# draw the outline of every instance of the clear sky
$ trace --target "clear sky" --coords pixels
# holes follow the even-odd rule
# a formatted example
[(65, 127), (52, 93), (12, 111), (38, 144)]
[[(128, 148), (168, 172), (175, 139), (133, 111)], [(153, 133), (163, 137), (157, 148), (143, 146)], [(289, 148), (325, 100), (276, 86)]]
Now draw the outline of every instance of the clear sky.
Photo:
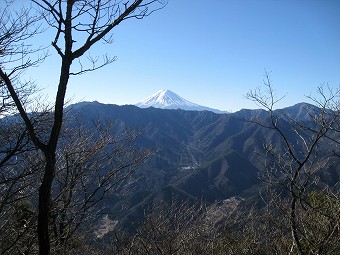
[[(279, 95), (287, 95), (279, 107), (288, 106), (306, 100), (305, 96), (315, 91), (320, 84), (326, 83), (335, 88), (340, 85), (340, 0), (170, 0), (165, 8), (142, 20), (128, 20), (117, 28), (114, 33), (114, 43), (110, 45), (100, 44), (91, 51), (92, 56), (101, 56), (105, 53), (117, 57), (117, 61), (97, 71), (72, 78), (68, 88), (68, 97), (73, 98), (73, 102), (96, 100), (103, 103), (120, 104), (134, 104), (161, 89), (169, 89), (188, 100), (209, 107), (230, 111), (236, 111), (242, 108), (258, 108), (253, 103), (244, 98), (245, 94), (263, 83), (265, 70), (271, 73), (272, 81)], [(41, 67), (30, 70), (29, 74), (41, 86), (45, 88), (44, 93), (54, 97), (58, 76), (59, 60), (51, 47), (51, 56)]]

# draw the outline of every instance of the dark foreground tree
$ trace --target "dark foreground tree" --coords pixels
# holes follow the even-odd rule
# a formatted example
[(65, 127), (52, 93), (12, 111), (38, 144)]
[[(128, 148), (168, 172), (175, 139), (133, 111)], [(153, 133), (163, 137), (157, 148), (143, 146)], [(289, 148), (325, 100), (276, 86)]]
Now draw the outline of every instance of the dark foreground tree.
[[(268, 196), (274, 207), (270, 206), (272, 212), (277, 218), (286, 219), (291, 238), (289, 254), (334, 254), (338, 248), (336, 241), (339, 237), (338, 229), (339, 225), (339, 198), (337, 182), (328, 179), (328, 185), (321, 181), (327, 174), (336, 176), (337, 167), (339, 162), (340, 142), (340, 89), (333, 90), (325, 86), (318, 87), (318, 97), (309, 97), (314, 105), (305, 104), (301, 110), (305, 117), (297, 121), (296, 116), (289, 112), (279, 112), (274, 110), (275, 105), (280, 99), (276, 98), (268, 73), (265, 74), (265, 91), (259, 89), (248, 93), (247, 97), (268, 111), (268, 119), (251, 119), (250, 121), (258, 124), (265, 128), (274, 130), (278, 136), (276, 141), (265, 142), (263, 150), (258, 153), (258, 158), (263, 170), (261, 178), (267, 183)], [(283, 236), (288, 234), (284, 231)]]
[(147, 149), (138, 149), (134, 143), (139, 133), (127, 130), (116, 135), (112, 135), (111, 125), (102, 128), (98, 125), (92, 129), (86, 129), (79, 127), (64, 131), (57, 154), (57, 160), (55, 178), (52, 188), (52, 193), (50, 215), (51, 215), (50, 224), (53, 231), (53, 251), (59, 254), (70, 253), (69, 249), (74, 241), (81, 238), (85, 234), (93, 239), (94, 235), (94, 226), (103, 213), (109, 211), (105, 206), (108, 201), (121, 190), (130, 182), (133, 181), (129, 176), (148, 159), (152, 151)]
[[(47, 135), (41, 136), (38, 132), (39, 128), (29, 115), (20, 96), (18, 89), (19, 87), (18, 80), (13, 78), (15, 71), (24, 69), (26, 65), (19, 64), (10, 71), (2, 63), (0, 67), (1, 83), (5, 85), (19, 113), (25, 124), (31, 140), (38, 149), (43, 153), (45, 166), (39, 191), (38, 235), (39, 241), (39, 250), (40, 254), (50, 254), (50, 240), (49, 225), (51, 194), (52, 183), (55, 175), (57, 159), (57, 147), (63, 122), (64, 104), (66, 91), (70, 76), (94, 70), (112, 62), (114, 59), (105, 57), (103, 63), (97, 63), (96, 59), (90, 59), (90, 67), (87, 69), (81, 61), (83, 55), (91, 49), (91, 47), (100, 41), (110, 42), (110, 32), (122, 22), (127, 19), (134, 18), (142, 19), (158, 9), (163, 7), (165, 3), (159, 0), (139, 0), (123, 2), (119, 1), (99, 0), (93, 0), (89, 1), (81, 0), (70, 0), (66, 1), (58, 0), (32, 0), (32, 2), (41, 8), (47, 24), (55, 30), (55, 35), (52, 39), (52, 45), (61, 58), (60, 77), (57, 83), (57, 91), (53, 108), (53, 113), (51, 117), (51, 125), (46, 127)], [(4, 44), (0, 45), (1, 54), (5, 54), (9, 60), (12, 57), (4, 46), (9, 47), (19, 42), (24, 42), (26, 38), (35, 33), (35, 30), (20, 29), (28, 24), (24, 21), (18, 24), (19, 28), (15, 29), (13, 33), (2, 34), (2, 38), (10, 38), (9, 44)], [(75, 60), (80, 60), (79, 70), (71, 70), (71, 67)], [(19, 59), (23, 60), (18, 53)], [(28, 59), (27, 64), (31, 63)], [(28, 48), (27, 52), (31, 52)]]
[[(37, 191), (38, 186), (36, 181), (39, 169), (30, 164), (30, 158), (36, 150), (35, 146), (30, 141), (27, 128), (18, 116), (12, 116), (18, 112), (14, 101), (8, 89), (4, 78), (9, 77), (13, 82), (17, 84), (16, 89), (18, 99), (22, 102), (22, 107), (28, 107), (36, 88), (34, 84), (30, 82), (25, 82), (20, 80), (20, 75), (22, 71), (37, 64), (43, 60), (46, 55), (42, 54), (35, 55), (35, 58), (29, 59), (27, 55), (38, 53), (42, 53), (38, 47), (31, 48), (26, 40), (30, 37), (41, 32), (40, 28), (36, 23), (41, 17), (36, 15), (32, 16), (27, 9), (21, 9), (12, 14), (11, 10), (10, 1), (2, 1), (0, 8), (0, 234), (0, 254), (20, 254), (29, 251), (29, 247), (25, 244), (31, 243), (35, 236), (31, 226), (36, 226), (35, 215), (29, 209), (29, 200)], [(40, 118), (36, 115), (35, 122)]]

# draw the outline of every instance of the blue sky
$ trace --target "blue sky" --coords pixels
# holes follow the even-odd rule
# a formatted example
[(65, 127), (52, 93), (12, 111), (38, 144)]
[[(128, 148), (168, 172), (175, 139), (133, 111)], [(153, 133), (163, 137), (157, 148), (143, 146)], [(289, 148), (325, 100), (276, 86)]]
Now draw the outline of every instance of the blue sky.
[[(315, 91), (320, 84), (327, 83), (335, 89), (340, 83), (340, 1), (336, 0), (170, 0), (165, 8), (142, 20), (129, 20), (119, 26), (114, 32), (114, 43), (110, 45), (99, 44), (91, 50), (91, 55), (100, 57), (106, 53), (112, 56), (117, 56), (117, 61), (97, 71), (71, 78), (67, 95), (74, 102), (96, 100), (103, 103), (120, 104), (134, 104), (161, 89), (169, 89), (190, 101), (221, 110), (236, 111), (242, 108), (258, 108), (244, 97), (248, 91), (262, 85), (264, 76), (266, 70), (271, 73), (271, 77), (278, 94), (287, 96), (277, 107), (288, 106), (306, 100), (305, 96)], [(33, 69), (28, 73), (44, 90), (49, 97), (53, 97), (56, 90), (60, 61), (51, 47), (51, 56), (38, 68)], [(47, 34), (43, 37), (51, 41)]]

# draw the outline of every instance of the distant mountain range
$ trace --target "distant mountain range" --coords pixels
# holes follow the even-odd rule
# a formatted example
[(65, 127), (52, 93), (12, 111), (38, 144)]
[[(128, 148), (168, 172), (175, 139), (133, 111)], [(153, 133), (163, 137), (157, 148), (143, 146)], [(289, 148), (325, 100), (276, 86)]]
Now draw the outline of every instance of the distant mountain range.
[[(115, 123), (114, 133), (124, 132), (126, 127), (143, 131), (137, 142), (139, 146), (155, 148), (159, 151), (136, 174), (137, 182), (125, 187), (127, 193), (132, 195), (128, 198), (120, 198), (118, 194), (110, 203), (111, 208), (127, 208), (123, 213), (117, 213), (116, 217), (122, 225), (128, 225), (142, 215), (147, 204), (155, 199), (161, 199), (166, 201), (174, 197), (181, 200), (204, 200), (208, 202), (220, 201), (237, 196), (243, 197), (247, 201), (256, 200), (261, 188), (261, 182), (258, 177), (260, 167), (254, 155), (257, 148), (262, 148), (264, 142), (274, 141), (275, 146), (283, 148), (283, 143), (275, 131), (268, 129), (247, 121), (255, 117), (266, 122), (268, 118), (268, 112), (261, 110), (243, 110), (228, 114), (217, 114), (211, 111), (195, 111), (149, 108), (143, 109), (131, 105), (121, 106), (91, 102), (82, 102), (71, 106), (67, 113), (72, 115), (82, 126), (89, 127), (95, 123), (111, 121)], [(158, 101), (160, 107), (169, 107), (179, 105), (195, 106), (167, 91), (163, 91), (143, 103), (145, 107), (149, 101), (149, 107)], [(306, 122), (310, 116), (306, 110), (310, 105), (302, 103), (281, 110), (277, 110), (273, 113)], [(320, 182), (326, 182), (334, 185), (340, 175), (339, 158), (329, 159), (332, 163), (320, 176)], [(283, 116), (282, 121), (285, 128), (289, 128), (289, 122)]]
[(161, 90), (140, 102), (134, 105), (141, 108), (147, 108), (151, 107), (163, 109), (179, 109), (186, 110), (205, 111), (209, 111), (220, 114), (224, 113), (228, 113), (220, 110), (207, 107), (199, 105), (195, 103), (193, 103), (181, 97), (175, 93), (169, 90)]

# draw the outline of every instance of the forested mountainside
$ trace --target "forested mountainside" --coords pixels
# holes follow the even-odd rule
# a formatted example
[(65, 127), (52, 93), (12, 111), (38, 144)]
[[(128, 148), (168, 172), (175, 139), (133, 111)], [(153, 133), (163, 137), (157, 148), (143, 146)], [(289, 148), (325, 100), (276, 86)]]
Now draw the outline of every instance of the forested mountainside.
[[(113, 123), (113, 132), (118, 134), (126, 129), (137, 130), (141, 133), (137, 140), (138, 146), (152, 148), (155, 152), (143, 166), (134, 173), (135, 181), (126, 186), (122, 190), (129, 190), (129, 196), (122, 198), (115, 196), (113, 208), (122, 207), (123, 202), (126, 210), (117, 217), (128, 217), (131, 222), (135, 216), (137, 220), (147, 203), (158, 197), (170, 201), (172, 196), (182, 200), (190, 200), (194, 201), (203, 200), (211, 203), (235, 197), (240, 197), (247, 202), (259, 202), (259, 193), (262, 183), (259, 176), (261, 166), (257, 156), (257, 151), (261, 151), (266, 143), (270, 142), (277, 148), (284, 148), (284, 142), (275, 131), (254, 123), (253, 120), (268, 122), (268, 113), (263, 110), (242, 110), (236, 113), (224, 114), (218, 114), (207, 111), (196, 111), (172, 110), (149, 108), (142, 109), (130, 105), (122, 106), (101, 104), (97, 102), (82, 102), (69, 107), (68, 116), (76, 119), (78, 124), (89, 128), (97, 123)], [(282, 116), (282, 126), (287, 126), (287, 137), (294, 143), (294, 136), (288, 132), (289, 124), (288, 118), (303, 122), (308, 121), (308, 111), (304, 108), (313, 106), (302, 103), (297, 105), (280, 110), (276, 110), (275, 114)], [(339, 178), (340, 171), (338, 158), (332, 157), (331, 163), (319, 174), (320, 182), (324, 182), (330, 185), (335, 185)]]
[[(81, 102), (67, 107), (56, 154), (55, 174), (51, 189), (50, 209), (53, 249), (64, 249), (64, 254), (154, 254), (160, 251), (172, 255), (171, 250), (178, 249), (177, 254), (286, 254), (292, 249), (290, 243), (302, 240), (306, 243), (294, 247), (293, 251), (310, 251), (314, 254), (336, 254), (338, 233), (338, 202), (340, 164), (339, 147), (340, 133), (338, 112), (303, 103), (280, 110), (270, 111), (244, 109), (235, 113), (219, 114), (208, 111), (194, 111), (148, 108), (143, 109), (130, 105), (122, 106), (101, 104), (97, 102)], [(1, 237), (0, 250), (4, 253), (23, 249), (36, 251), (36, 226), (39, 184), (36, 180), (42, 178), (43, 157), (27, 134), (27, 130), (18, 116), (8, 116), (0, 120), (1, 134), (0, 187), (2, 191), (0, 199)], [(52, 112), (34, 112), (28, 116), (34, 124), (40, 140), (47, 140)]]

